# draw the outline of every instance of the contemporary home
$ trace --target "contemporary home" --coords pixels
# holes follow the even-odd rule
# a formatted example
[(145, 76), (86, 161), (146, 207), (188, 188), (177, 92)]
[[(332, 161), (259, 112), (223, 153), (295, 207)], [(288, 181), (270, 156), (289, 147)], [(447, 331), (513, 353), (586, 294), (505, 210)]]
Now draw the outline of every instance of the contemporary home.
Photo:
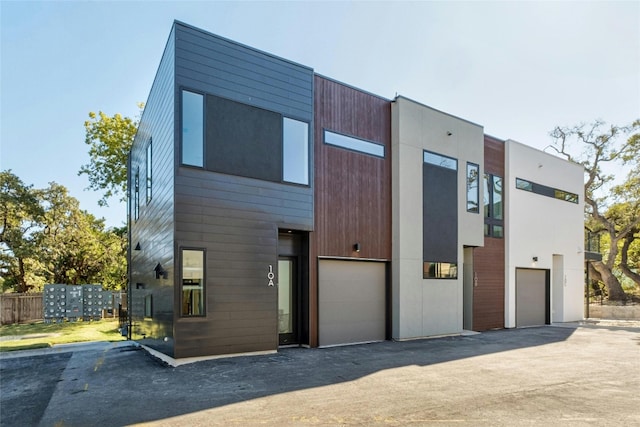
[(582, 168), (519, 143), (485, 135), (483, 127), (402, 96), (389, 100), (320, 75), (309, 68), (176, 21), (172, 28), (129, 156), (130, 311), (134, 335), (144, 335), (143, 343), (173, 358), (276, 351), (281, 346), (320, 347), (394, 339), (401, 340), (500, 328), (547, 324), (582, 319)]

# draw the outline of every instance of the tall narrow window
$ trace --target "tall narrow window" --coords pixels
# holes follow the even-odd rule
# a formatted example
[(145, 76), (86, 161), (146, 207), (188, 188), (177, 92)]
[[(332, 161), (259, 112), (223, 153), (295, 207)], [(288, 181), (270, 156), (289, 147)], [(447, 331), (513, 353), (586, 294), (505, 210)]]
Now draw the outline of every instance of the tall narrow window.
[(483, 201), (484, 205), (485, 229), (485, 236), (500, 238), (504, 237), (503, 221), (504, 217), (503, 204), (503, 181), (502, 177), (486, 173), (484, 176), (484, 196)]
[(202, 250), (191, 250), (183, 249), (182, 254), (181, 285), (181, 312), (182, 316), (204, 316), (204, 285), (205, 281), (204, 272), (204, 256), (205, 252)]
[(139, 217), (139, 168), (136, 172), (134, 180), (134, 220), (137, 220)]
[(182, 164), (194, 166), (203, 167), (204, 149), (204, 137), (204, 118), (203, 95), (184, 90), (182, 92)]
[(479, 165), (471, 163), (467, 163), (467, 212), (475, 213), (479, 213)]
[(308, 124), (300, 121), (284, 117), (283, 120), (283, 180), (287, 182), (309, 185), (309, 161)]
[(146, 152), (146, 199), (147, 205), (151, 201), (152, 195), (152, 140), (150, 139)]

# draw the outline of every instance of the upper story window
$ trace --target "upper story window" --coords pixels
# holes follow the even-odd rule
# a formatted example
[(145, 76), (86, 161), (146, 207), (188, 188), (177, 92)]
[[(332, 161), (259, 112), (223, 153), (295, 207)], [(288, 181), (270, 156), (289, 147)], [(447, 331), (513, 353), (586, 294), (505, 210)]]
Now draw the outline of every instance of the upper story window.
[(200, 167), (204, 167), (204, 104), (203, 95), (185, 90), (182, 90), (182, 97), (182, 164)]
[(539, 184), (526, 180), (520, 178), (516, 178), (516, 188), (522, 190), (542, 195), (577, 204), (579, 201), (579, 197), (577, 194)]
[(457, 170), (457, 160), (453, 158), (434, 153), (426, 151), (424, 151), (424, 158), (423, 156), (424, 163), (426, 163), (434, 165), (453, 170)]
[(327, 144), (363, 153), (383, 158), (385, 157), (385, 149), (384, 145), (368, 141), (361, 139), (340, 134), (326, 130), (324, 130), (324, 143)]
[(283, 163), (282, 167), (283, 181), (305, 185), (309, 185), (309, 136), (308, 123), (284, 117), (283, 120)]
[(146, 150), (146, 199), (147, 205), (151, 201), (152, 197), (152, 140), (150, 139), (149, 143)]
[(137, 220), (139, 217), (139, 168), (138, 168), (135, 175), (134, 180), (134, 207), (133, 205), (134, 213), (134, 220)]
[(486, 173), (484, 174), (484, 199), (485, 235), (493, 237), (502, 238), (504, 234), (503, 217), (503, 181), (502, 177)]
[(474, 213), (479, 213), (479, 165), (473, 163), (467, 162), (467, 174), (466, 178), (467, 196), (467, 212)]

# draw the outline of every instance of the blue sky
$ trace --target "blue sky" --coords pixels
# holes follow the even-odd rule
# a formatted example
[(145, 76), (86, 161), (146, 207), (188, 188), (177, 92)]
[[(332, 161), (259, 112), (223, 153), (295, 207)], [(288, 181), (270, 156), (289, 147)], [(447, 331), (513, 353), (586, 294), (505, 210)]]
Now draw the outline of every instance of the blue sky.
[(396, 93), (484, 126), (486, 133), (505, 139), (510, 138), (543, 150), (551, 141), (547, 133), (557, 125), (571, 125), (600, 118), (614, 124), (627, 124), (640, 116), (640, 2), (391, 2), (349, 2), (81, 1), (0, 1), (0, 170), (10, 169), (26, 183), (42, 189), (52, 180), (67, 187), (85, 210), (106, 219), (107, 225), (116, 226), (125, 223), (126, 207), (112, 199), (109, 208), (98, 208), (99, 195), (84, 190), (89, 182), (76, 174), (88, 160), (83, 124), (90, 110), (136, 116), (136, 102), (146, 101), (172, 23), (175, 19), (311, 67), (318, 73), (391, 99)]

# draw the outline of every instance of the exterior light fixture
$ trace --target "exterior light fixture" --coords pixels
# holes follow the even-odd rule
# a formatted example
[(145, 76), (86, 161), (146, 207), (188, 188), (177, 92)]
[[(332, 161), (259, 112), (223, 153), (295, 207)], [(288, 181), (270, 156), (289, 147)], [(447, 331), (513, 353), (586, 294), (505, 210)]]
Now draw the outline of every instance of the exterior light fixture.
[(354, 251), (359, 253), (361, 248), (360, 243), (356, 243), (353, 245), (353, 249)]
[(537, 256), (533, 256), (532, 260), (534, 261), (532, 262), (537, 262), (538, 261), (538, 257)]
[(135, 251), (139, 251), (141, 250), (141, 246), (139, 242), (138, 241), (134, 249)]

